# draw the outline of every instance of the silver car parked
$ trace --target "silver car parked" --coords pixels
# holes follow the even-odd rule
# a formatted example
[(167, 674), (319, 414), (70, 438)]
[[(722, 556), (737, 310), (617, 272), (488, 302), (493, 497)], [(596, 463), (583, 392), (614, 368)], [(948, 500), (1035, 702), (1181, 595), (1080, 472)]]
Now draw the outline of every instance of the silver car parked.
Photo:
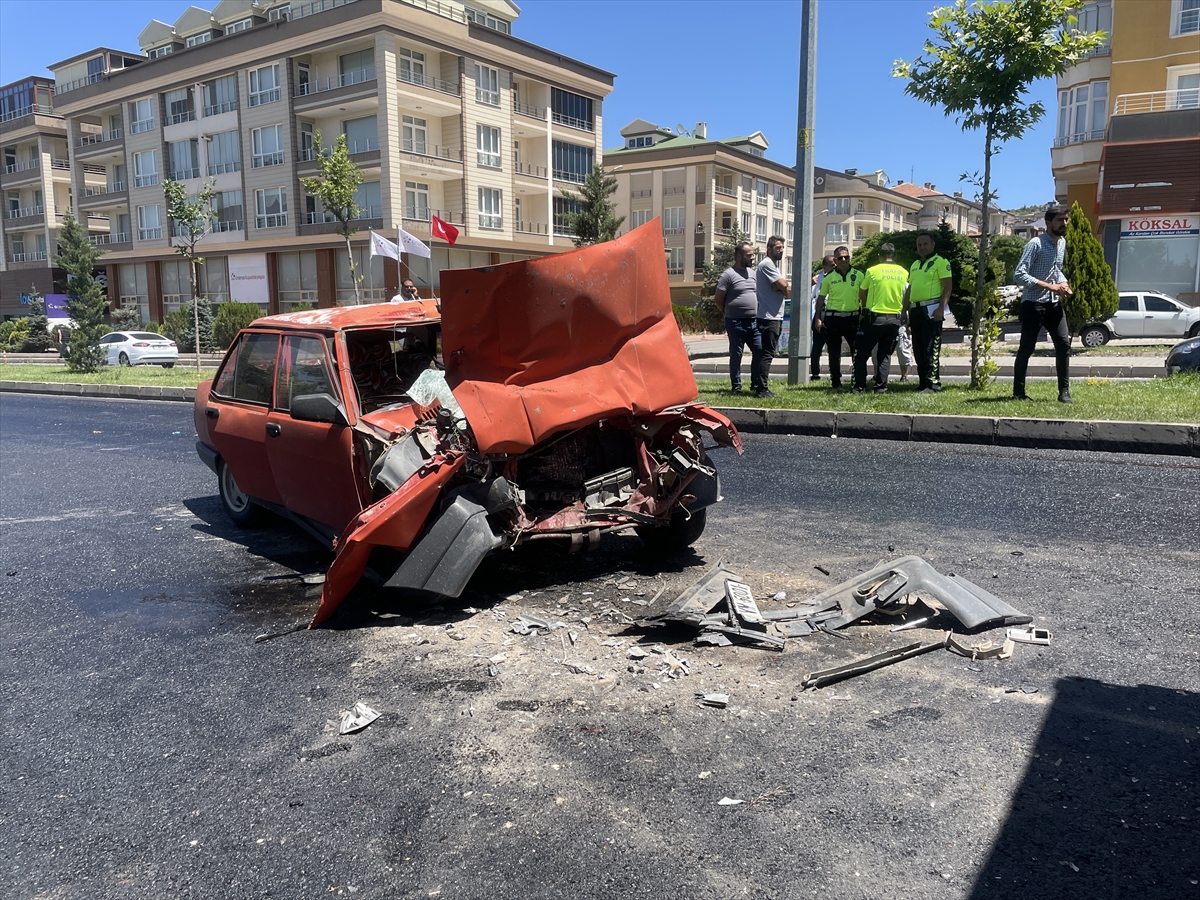
[(1101, 346), (1113, 338), (1164, 338), (1176, 340), (1200, 335), (1200, 308), (1189, 307), (1167, 295), (1156, 291), (1120, 292), (1118, 310), (1111, 318), (1102, 323), (1090, 323), (1079, 332), (1082, 345), (1089, 348)]
[(175, 343), (161, 335), (150, 332), (113, 332), (104, 336), (99, 342), (106, 355), (106, 364), (129, 366), (148, 364), (161, 365), (165, 368), (173, 368), (178, 358), (178, 349)]

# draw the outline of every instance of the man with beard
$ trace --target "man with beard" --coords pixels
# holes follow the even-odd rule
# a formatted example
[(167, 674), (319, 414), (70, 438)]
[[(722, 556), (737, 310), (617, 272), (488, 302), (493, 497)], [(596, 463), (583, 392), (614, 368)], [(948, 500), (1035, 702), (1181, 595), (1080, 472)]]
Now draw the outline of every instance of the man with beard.
[(1054, 204), (1045, 211), (1046, 231), (1027, 243), (1015, 271), (1015, 281), (1025, 287), (1020, 307), (1021, 337), (1014, 367), (1013, 398), (1019, 400), (1030, 400), (1025, 391), (1027, 367), (1042, 327), (1046, 329), (1054, 343), (1059, 394), (1058, 402), (1071, 403), (1069, 376), (1070, 335), (1061, 299), (1074, 294), (1062, 272), (1065, 253), (1068, 212), (1065, 206)]

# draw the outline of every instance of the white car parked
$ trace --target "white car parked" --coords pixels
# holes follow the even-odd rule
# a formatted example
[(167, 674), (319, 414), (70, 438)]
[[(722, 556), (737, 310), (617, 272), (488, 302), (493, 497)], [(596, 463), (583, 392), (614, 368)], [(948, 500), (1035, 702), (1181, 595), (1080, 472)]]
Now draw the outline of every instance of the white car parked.
[(130, 366), (148, 364), (161, 365), (165, 368), (173, 368), (178, 358), (178, 349), (175, 343), (161, 335), (150, 332), (112, 332), (100, 339), (100, 347), (106, 351), (106, 364)]
[(1102, 323), (1091, 323), (1080, 331), (1082, 345), (1089, 348), (1101, 346), (1113, 338), (1158, 338), (1177, 339), (1200, 336), (1200, 308), (1188, 307), (1168, 295), (1153, 291), (1119, 293), (1119, 308), (1111, 318)]

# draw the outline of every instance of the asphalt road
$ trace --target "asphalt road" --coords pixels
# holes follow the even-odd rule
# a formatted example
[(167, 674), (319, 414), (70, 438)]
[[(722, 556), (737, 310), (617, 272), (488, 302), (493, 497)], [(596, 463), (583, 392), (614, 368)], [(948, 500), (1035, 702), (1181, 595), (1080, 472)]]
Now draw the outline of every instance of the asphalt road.
[[(299, 580), (330, 561), (287, 524), (239, 533), (224, 519), (212, 474), (196, 460), (189, 405), (8, 395), (0, 398), (0, 624), (3, 634), (0, 877), (12, 898), (502, 897), (1177, 898), (1200, 896), (1200, 616), (1200, 460), (784, 437), (749, 437), (745, 457), (717, 452), (725, 497), (692, 555), (654, 559), (630, 536), (583, 558), (523, 549), (484, 564), (464, 598), (435, 607), (361, 588), (329, 629), (284, 633), (310, 616), (318, 590)], [(913, 553), (988, 588), (1055, 633), (1050, 647), (1019, 646), (1012, 660), (973, 662), (940, 650), (817, 692), (796, 687), (808, 672), (938, 633), (889, 633), (892, 618), (791, 642), (783, 654), (751, 648), (694, 648), (687, 634), (623, 623), (658, 607), (721, 558), (763, 594), (802, 598), (885, 559)], [(633, 641), (668, 648), (688, 662), (689, 674), (673, 679), (627, 654)], [(545, 637), (513, 635), (504, 619), (536, 611), (568, 626)], [(363, 732), (339, 737), (336, 716), (359, 699), (383, 713)], [(728, 709), (700, 707), (696, 692), (728, 691)]]

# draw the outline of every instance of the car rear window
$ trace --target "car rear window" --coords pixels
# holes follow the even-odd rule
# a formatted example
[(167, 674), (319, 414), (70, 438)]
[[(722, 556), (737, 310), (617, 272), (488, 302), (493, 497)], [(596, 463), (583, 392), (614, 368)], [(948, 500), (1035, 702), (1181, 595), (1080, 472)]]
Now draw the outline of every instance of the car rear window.
[(162, 335), (154, 333), (132, 333), (132, 338), (143, 341), (164, 340)]
[(1138, 302), (1137, 295), (1120, 295), (1119, 300), (1119, 311), (1125, 311), (1138, 312)]

